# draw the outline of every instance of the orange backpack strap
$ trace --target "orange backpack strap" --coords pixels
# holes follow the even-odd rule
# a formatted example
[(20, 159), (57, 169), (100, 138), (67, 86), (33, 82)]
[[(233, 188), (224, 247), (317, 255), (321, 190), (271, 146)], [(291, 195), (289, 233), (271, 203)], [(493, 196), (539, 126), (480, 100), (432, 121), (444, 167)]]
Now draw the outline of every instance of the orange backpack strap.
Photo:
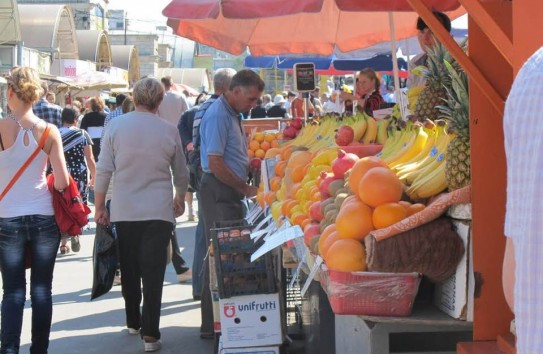
[(26, 161), (19, 169), (9, 182), (4, 190), (0, 196), (0, 202), (7, 193), (13, 186), (22, 174), (41, 150), (42, 150), (48, 137), (50, 129), (49, 124), (45, 123), (47, 124), (43, 134), (39, 141), (38, 146), (35, 150)]

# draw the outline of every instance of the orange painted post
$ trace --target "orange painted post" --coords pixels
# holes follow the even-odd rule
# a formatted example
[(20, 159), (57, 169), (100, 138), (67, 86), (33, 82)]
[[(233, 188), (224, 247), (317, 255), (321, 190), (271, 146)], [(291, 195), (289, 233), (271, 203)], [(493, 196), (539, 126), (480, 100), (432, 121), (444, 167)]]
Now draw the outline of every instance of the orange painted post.
[(514, 65), (515, 73), (519, 70), (525, 61), (539, 48), (543, 45), (543, 1), (539, 0), (524, 0), (520, 1), (513, 1), (513, 20), (514, 30), (513, 34), (514, 50)]
[[(470, 82), (470, 128), (472, 183), (472, 204), (473, 210), (472, 235), (474, 270), (481, 278), (480, 291), (476, 294), (474, 320), (474, 341), (495, 340), (500, 334), (507, 333), (513, 316), (507, 305), (503, 294), (501, 273), (505, 244), (505, 237), (503, 232), (505, 211), (506, 173), (503, 131), (503, 113), (496, 110), (491, 106), (480, 88)], [(471, 59), (481, 70), (490, 83), (503, 97), (507, 97), (513, 80), (513, 69), (500, 53), (491, 40), (470, 16), (468, 25), (469, 31), (469, 54)], [(487, 2), (482, 7), (505, 32), (511, 37), (512, 6), (510, 2)]]

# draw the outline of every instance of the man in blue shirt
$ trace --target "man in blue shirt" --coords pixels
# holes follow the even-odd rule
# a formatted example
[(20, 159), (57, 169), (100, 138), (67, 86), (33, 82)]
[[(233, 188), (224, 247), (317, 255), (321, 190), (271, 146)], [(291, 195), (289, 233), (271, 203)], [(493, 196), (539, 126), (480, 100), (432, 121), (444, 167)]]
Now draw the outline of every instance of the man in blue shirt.
[[(242, 198), (256, 196), (257, 188), (246, 183), (249, 169), (249, 161), (246, 137), (241, 124), (241, 113), (249, 111), (255, 107), (264, 90), (264, 82), (257, 74), (250, 70), (242, 70), (233, 76), (228, 90), (222, 95), (207, 109), (200, 124), (201, 162), (203, 173), (200, 184), (200, 193), (206, 237), (208, 243), (211, 236), (210, 229), (214, 227), (215, 222), (220, 221), (238, 220), (243, 218)], [(210, 338), (213, 334), (213, 316), (202, 316), (201, 338)], [(202, 293), (202, 310), (211, 302), (211, 294), (209, 288), (204, 286)], [(206, 267), (204, 282), (209, 283), (209, 268)]]

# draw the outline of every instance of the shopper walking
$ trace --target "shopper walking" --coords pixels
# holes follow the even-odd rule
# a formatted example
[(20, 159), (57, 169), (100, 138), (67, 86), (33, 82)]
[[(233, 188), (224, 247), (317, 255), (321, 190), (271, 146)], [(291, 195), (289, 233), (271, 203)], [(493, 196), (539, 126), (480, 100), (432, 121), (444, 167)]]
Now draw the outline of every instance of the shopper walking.
[(40, 98), (33, 106), (33, 111), (35, 115), (47, 122), (54, 125), (58, 128), (62, 127), (61, 116), (62, 108), (56, 104), (49, 102), (46, 97), (48, 91), (48, 87), (47, 82), (43, 81), (41, 82), (42, 94)]
[[(68, 171), (76, 183), (83, 202), (87, 205), (88, 197), (88, 190), (94, 186), (95, 170), (95, 163), (92, 151), (93, 142), (89, 134), (84, 130), (77, 128), (78, 112), (70, 108), (64, 108), (62, 112), (62, 118), (63, 126), (60, 130), (64, 153)], [(64, 233), (61, 240), (60, 253), (65, 254), (71, 250), (67, 245), (68, 238), (70, 239), (72, 251), (79, 252), (80, 248), (79, 235), (71, 237)], [(89, 178), (89, 171), (90, 173), (90, 181)]]
[[(217, 221), (240, 220), (243, 215), (242, 198), (256, 196), (257, 188), (246, 183), (249, 170), (249, 161), (246, 137), (241, 124), (241, 113), (246, 112), (255, 107), (259, 98), (264, 90), (264, 82), (257, 74), (250, 70), (241, 70), (233, 76), (229, 89), (208, 108), (204, 115), (200, 126), (201, 148), (201, 162), (203, 174), (200, 186), (201, 205), (204, 219), (204, 227), (208, 242), (211, 235), (210, 230)], [(206, 316), (202, 320), (201, 335), (213, 333), (213, 319)], [(211, 300), (211, 295), (208, 287), (204, 286), (202, 296), (202, 308), (204, 303)], [(207, 269), (204, 284), (209, 282), (209, 269)]]
[(100, 152), (102, 132), (104, 128), (106, 114), (104, 110), (105, 105), (105, 101), (102, 97), (96, 96), (98, 97), (92, 97), (89, 101), (90, 109), (91, 111), (89, 113), (85, 114), (81, 121), (80, 128), (86, 130), (92, 138), (93, 144), (92, 148), (95, 161), (98, 161)]
[[(132, 90), (136, 110), (118, 117), (111, 121), (105, 134), (101, 156), (97, 164), (95, 187), (96, 206), (95, 219), (97, 223), (104, 224), (115, 223), (119, 245), (122, 293), (125, 303), (126, 322), (129, 334), (137, 334), (141, 332), (144, 342), (144, 350), (149, 353), (161, 349), (159, 323), (163, 283), (167, 259), (167, 250), (175, 224), (175, 218), (184, 213), (184, 197), (188, 182), (188, 174), (179, 134), (171, 125), (158, 117), (156, 113), (164, 94), (164, 90), (160, 82), (153, 78), (146, 78), (137, 82)], [(111, 217), (107, 212), (105, 202), (106, 193), (112, 174), (114, 179), (111, 202)], [(139, 310), (143, 293), (143, 309)]]
[[(30, 281), (30, 296), (32, 304), (32, 344), (29, 353), (38, 354), (47, 354), (52, 316), (52, 282), (55, 260), (60, 240), (60, 233), (55, 221), (51, 195), (47, 187), (46, 172), (48, 159), (52, 166), (55, 179), (54, 188), (63, 191), (68, 185), (69, 177), (65, 162), (60, 134), (56, 126), (45, 122), (33, 113), (32, 104), (38, 100), (42, 91), (39, 75), (35, 70), (27, 67), (19, 67), (12, 70), (7, 79), (7, 103), (11, 111), (11, 116), (0, 121), (0, 192), (3, 196), (0, 201), (0, 264), (3, 286), (3, 295), (1, 309), (0, 353), (15, 354), (19, 352), (23, 313), (26, 297), (25, 252), (29, 249), (31, 262)], [(37, 154), (8, 191), (8, 184), (35, 150)], [(38, 149), (44, 134), (48, 134), (42, 149)]]

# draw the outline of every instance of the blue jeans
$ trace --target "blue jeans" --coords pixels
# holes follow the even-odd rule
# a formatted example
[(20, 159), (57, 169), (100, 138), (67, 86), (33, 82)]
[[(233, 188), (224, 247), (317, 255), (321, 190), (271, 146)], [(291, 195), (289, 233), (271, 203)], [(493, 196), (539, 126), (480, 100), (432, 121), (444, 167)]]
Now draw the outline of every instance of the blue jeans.
[(48, 349), (52, 317), (52, 280), (56, 256), (60, 241), (60, 234), (54, 216), (33, 215), (5, 218), (0, 218), (0, 265), (3, 283), (3, 295), (1, 309), (1, 324), (0, 337), (1, 343), (0, 354), (15, 354), (19, 352), (24, 307), (26, 296), (25, 247), (30, 247), (32, 257), (30, 294), (32, 306), (32, 344), (29, 353), (36, 354), (46, 354)]

